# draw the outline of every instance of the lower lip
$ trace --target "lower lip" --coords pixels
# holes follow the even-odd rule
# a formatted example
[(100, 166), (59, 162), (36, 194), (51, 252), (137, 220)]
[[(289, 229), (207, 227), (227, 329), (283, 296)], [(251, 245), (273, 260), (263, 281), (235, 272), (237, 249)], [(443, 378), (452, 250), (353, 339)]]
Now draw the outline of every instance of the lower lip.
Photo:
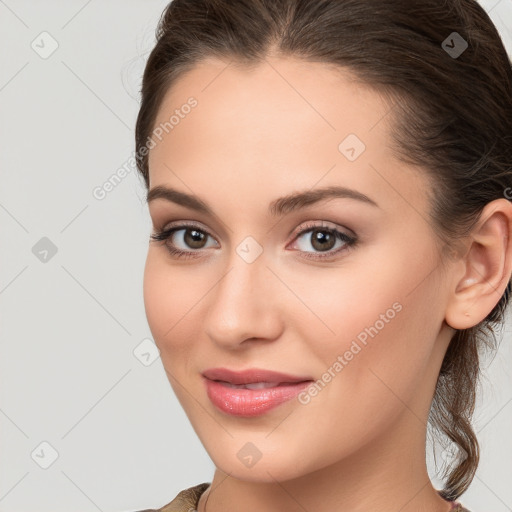
[(205, 379), (208, 396), (213, 404), (222, 411), (228, 414), (237, 416), (250, 417), (258, 416), (278, 406), (283, 403), (292, 399), (297, 395), (313, 381), (309, 381), (296, 383), (288, 383), (273, 387), (253, 390), (242, 388), (232, 388), (225, 385), (221, 382)]

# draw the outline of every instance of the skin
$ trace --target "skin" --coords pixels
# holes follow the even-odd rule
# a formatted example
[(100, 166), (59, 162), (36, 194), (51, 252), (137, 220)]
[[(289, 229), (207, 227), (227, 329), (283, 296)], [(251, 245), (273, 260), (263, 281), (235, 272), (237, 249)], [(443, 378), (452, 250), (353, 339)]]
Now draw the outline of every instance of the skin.
[[(160, 108), (155, 126), (165, 121), (193, 95), (199, 104), (149, 152), (150, 188), (165, 184), (203, 199), (216, 213), (212, 217), (160, 198), (148, 203), (154, 229), (163, 229), (173, 222), (196, 221), (210, 235), (199, 250), (185, 244), (182, 231), (173, 236), (174, 247), (198, 253), (198, 258), (177, 259), (170, 255), (164, 242), (150, 242), (144, 276), (144, 300), (148, 322), (172, 388), (216, 468), (211, 487), (202, 496), (197, 510), (210, 512), (305, 511), (447, 512), (451, 506), (439, 496), (428, 478), (425, 457), (427, 418), (444, 353), (455, 330), (474, 326), (490, 312), (503, 293), (512, 272), (511, 203), (501, 198), (487, 205), (476, 228), (457, 257), (446, 257), (428, 216), (427, 181), (421, 170), (401, 163), (390, 153), (389, 105), (379, 93), (354, 81), (350, 73), (320, 64), (273, 57), (252, 69), (209, 58), (178, 80), (168, 92)], [(402, 308), (307, 405), (292, 400), (256, 418), (238, 418), (219, 411), (208, 399), (201, 372), (214, 366), (241, 369), (259, 367), (319, 379), (365, 328), (371, 326), (397, 302)], [(378, 203), (378, 208), (350, 198), (334, 198), (273, 219), (267, 212), (268, 204), (279, 196), (329, 185), (343, 185), (360, 191)], [(298, 236), (291, 233), (309, 221), (325, 222), (345, 233), (355, 233), (360, 243), (324, 260), (307, 259), (308, 254), (323, 254), (313, 242), (310, 231)], [(341, 141), (353, 132), (367, 148), (351, 163), (337, 148)], [(236, 253), (236, 248), (249, 235), (264, 249), (261, 255), (250, 265)], [(236, 455), (250, 441), (263, 456), (249, 468)]]

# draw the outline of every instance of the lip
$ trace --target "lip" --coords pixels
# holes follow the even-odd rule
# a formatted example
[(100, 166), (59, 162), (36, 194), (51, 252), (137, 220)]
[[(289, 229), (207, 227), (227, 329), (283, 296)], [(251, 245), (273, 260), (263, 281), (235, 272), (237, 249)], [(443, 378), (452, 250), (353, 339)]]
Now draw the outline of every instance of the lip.
[[(258, 416), (294, 398), (313, 381), (311, 378), (294, 376), (278, 372), (260, 369), (253, 369), (237, 372), (223, 368), (214, 368), (203, 372), (207, 394), (211, 402), (221, 411), (230, 415), (246, 417)], [(249, 384), (259, 382), (275, 383), (274, 386), (258, 389), (231, 388), (228, 384)]]
[(202, 375), (206, 378), (213, 381), (221, 381), (233, 384), (247, 384), (259, 382), (294, 383), (314, 380), (309, 376), (298, 376), (257, 368), (253, 368), (242, 371), (236, 371), (225, 368), (211, 368), (204, 371)]

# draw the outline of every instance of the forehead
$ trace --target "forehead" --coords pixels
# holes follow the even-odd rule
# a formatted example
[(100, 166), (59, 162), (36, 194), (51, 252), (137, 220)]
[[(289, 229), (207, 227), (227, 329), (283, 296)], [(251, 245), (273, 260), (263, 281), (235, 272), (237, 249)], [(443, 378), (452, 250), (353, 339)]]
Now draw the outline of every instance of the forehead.
[[(339, 138), (348, 130), (362, 137), (383, 121), (381, 128), (373, 133), (372, 137), (379, 137), (385, 134), (385, 118), (390, 106), (377, 91), (362, 83), (347, 69), (321, 63), (294, 59), (269, 58), (259, 64), (250, 66), (213, 59), (202, 61), (192, 69), (182, 74), (167, 92), (156, 116), (155, 126), (164, 124), (174, 112), (182, 110), (191, 96), (199, 103), (193, 109), (191, 119), (179, 130), (173, 130), (177, 136), (193, 124), (195, 129), (211, 129), (211, 121), (217, 120), (227, 127), (236, 125), (240, 128), (238, 135), (245, 135), (248, 127), (251, 138), (266, 135), (267, 142), (274, 137), (276, 131), (284, 127), (296, 134), (300, 131), (316, 138), (323, 135), (335, 134)], [(218, 124), (213, 131), (220, 135), (227, 132)]]
[[(389, 123), (392, 119), (390, 102), (375, 90), (359, 81), (349, 70), (324, 64), (291, 59), (270, 58), (255, 66), (249, 67), (214, 59), (206, 60), (182, 75), (167, 92), (156, 117), (155, 127), (166, 126), (149, 155), (150, 187), (176, 180), (169, 171), (170, 166), (177, 174), (184, 173), (195, 184), (218, 178), (217, 182), (238, 180), (254, 191), (263, 182), (271, 182), (275, 188), (289, 191), (291, 182), (300, 188), (313, 186), (315, 181), (328, 174), (322, 185), (338, 183), (372, 189), (386, 187), (382, 174), (390, 181), (397, 180), (395, 193), (412, 194), (419, 178), (418, 171), (408, 172), (409, 184), (395, 177), (397, 169), (405, 167), (392, 156)], [(351, 147), (355, 148), (356, 160), (349, 159)], [(190, 97), (196, 105), (190, 109)], [(174, 116), (171, 127), (168, 122)]]

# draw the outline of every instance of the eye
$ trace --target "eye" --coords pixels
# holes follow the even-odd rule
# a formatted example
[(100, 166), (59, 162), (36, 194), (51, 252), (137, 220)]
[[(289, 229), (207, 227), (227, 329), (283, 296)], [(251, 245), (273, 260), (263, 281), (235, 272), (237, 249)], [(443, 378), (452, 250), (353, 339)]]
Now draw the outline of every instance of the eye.
[[(358, 242), (357, 238), (347, 234), (321, 221), (308, 223), (295, 232), (294, 244), (299, 246), (299, 252), (304, 253), (304, 257), (313, 259), (331, 258), (341, 252), (347, 250)], [(155, 241), (163, 241), (170, 255), (176, 258), (196, 258), (201, 257), (202, 250), (211, 247), (218, 247), (218, 242), (204, 229), (198, 225), (190, 223), (172, 226), (166, 229), (155, 231), (150, 238)], [(212, 238), (213, 244), (207, 245), (208, 238)], [(308, 246), (314, 249), (308, 251)]]
[[(334, 227), (329, 226), (324, 223), (307, 223), (297, 234), (295, 243), (300, 251), (308, 254), (306, 258), (320, 259), (330, 257), (355, 245), (357, 241), (356, 237), (347, 234)], [(307, 250), (311, 246), (313, 250)]]
[[(175, 257), (180, 257), (187, 258), (200, 256), (199, 254), (195, 254), (199, 249), (209, 248), (205, 243), (209, 237), (213, 238), (207, 231), (194, 224), (184, 224), (175, 226), (162, 230), (157, 230), (150, 238), (155, 241), (163, 241), (171, 254)], [(215, 240), (213, 246), (219, 245)]]

